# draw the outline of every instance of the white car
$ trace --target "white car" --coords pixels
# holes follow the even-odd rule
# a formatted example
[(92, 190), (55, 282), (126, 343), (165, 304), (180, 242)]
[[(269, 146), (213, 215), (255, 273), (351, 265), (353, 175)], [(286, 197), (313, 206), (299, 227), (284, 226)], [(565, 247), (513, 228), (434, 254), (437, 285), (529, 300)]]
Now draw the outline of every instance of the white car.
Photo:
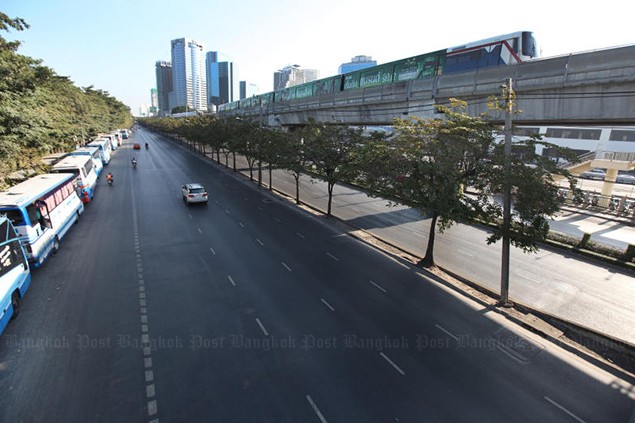
[(208, 199), (208, 194), (204, 186), (198, 183), (190, 183), (182, 186), (181, 188), (183, 201), (187, 204), (194, 203), (207, 203)]

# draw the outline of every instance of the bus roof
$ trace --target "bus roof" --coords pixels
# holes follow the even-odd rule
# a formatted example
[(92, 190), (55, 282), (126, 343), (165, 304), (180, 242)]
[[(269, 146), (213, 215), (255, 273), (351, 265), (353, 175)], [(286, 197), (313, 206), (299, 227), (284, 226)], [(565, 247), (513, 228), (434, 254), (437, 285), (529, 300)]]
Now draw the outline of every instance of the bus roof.
[(103, 139), (96, 139), (85, 145), (88, 146), (94, 146), (99, 147), (107, 144), (110, 141)]
[(68, 156), (64, 158), (54, 165), (52, 169), (58, 170), (71, 169), (76, 169), (84, 166), (88, 161), (93, 159), (89, 156), (83, 155), (74, 155), (72, 156)]
[(58, 174), (43, 174), (35, 176), (10, 188), (5, 191), (0, 191), (0, 208), (22, 206), (30, 204), (54, 188), (61, 185), (70, 180), (74, 179), (76, 175), (69, 173), (60, 173)]
[(69, 153), (69, 155), (92, 155), (99, 151), (99, 147), (93, 146), (89, 146), (85, 147), (82, 147), (78, 148), (72, 152)]

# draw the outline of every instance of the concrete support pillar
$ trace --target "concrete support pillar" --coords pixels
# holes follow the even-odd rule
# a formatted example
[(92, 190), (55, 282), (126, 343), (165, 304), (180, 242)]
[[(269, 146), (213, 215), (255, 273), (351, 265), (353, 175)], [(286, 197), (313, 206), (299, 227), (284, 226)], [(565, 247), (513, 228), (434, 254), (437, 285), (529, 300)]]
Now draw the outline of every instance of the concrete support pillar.
[(601, 193), (602, 197), (600, 201), (600, 207), (607, 207), (611, 196), (613, 192), (614, 184), (615, 184), (618, 171), (617, 169), (611, 169), (607, 169), (605, 178)]

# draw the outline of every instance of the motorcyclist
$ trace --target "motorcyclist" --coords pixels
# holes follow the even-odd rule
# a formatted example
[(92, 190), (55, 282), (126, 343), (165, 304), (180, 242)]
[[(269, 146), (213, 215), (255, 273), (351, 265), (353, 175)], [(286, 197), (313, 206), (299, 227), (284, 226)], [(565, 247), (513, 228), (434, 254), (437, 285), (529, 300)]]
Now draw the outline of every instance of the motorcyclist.
[(114, 176), (110, 172), (106, 175), (106, 179), (109, 184), (112, 184), (114, 180)]
[(149, 147), (148, 143), (146, 141), (145, 146), (146, 151)]
[(131, 162), (132, 166), (135, 167), (136, 167), (137, 163), (137, 161), (135, 157), (132, 157)]

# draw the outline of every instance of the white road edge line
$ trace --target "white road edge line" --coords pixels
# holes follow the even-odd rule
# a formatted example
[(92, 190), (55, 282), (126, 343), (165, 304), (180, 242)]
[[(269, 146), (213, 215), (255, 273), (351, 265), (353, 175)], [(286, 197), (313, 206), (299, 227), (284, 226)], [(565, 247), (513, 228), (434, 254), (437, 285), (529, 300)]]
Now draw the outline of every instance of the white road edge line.
[(332, 311), (334, 312), (335, 310), (325, 299), (321, 298), (321, 302), (325, 305)]
[(389, 358), (382, 352), (380, 352), (380, 355), (390, 364), (403, 376), (405, 375), (405, 372), (398, 366)]
[(559, 404), (548, 397), (544, 395), (544, 399), (546, 400), (573, 418), (577, 421), (581, 423), (586, 423), (586, 422)]
[(316, 414), (320, 420), (321, 423), (327, 423), (327, 421), (315, 403), (312, 399), (310, 395), (306, 395), (306, 398), (313, 410)]
[(389, 292), (384, 288), (373, 281), (371, 280), (369, 280), (370, 284), (371, 284), (377, 288), (385, 293)]
[(447, 335), (451, 337), (458, 342), (459, 341), (460, 341), (458, 337), (457, 337), (453, 334), (448, 331), (439, 325), (437, 324), (435, 324), (436, 327), (447, 334)]
[(255, 319), (260, 328), (264, 334), (265, 336), (269, 336), (269, 334), (265, 327), (264, 326), (261, 322), (259, 318), (257, 318)]

